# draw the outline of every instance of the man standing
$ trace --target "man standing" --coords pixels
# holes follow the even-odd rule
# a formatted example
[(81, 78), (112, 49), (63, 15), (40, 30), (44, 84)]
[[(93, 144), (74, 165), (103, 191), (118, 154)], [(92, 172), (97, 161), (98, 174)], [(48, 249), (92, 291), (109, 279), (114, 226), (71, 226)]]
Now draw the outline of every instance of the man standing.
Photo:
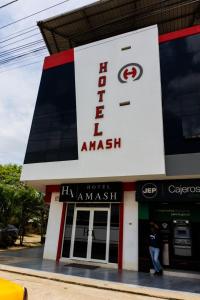
[(153, 266), (155, 271), (154, 275), (162, 275), (163, 272), (162, 267), (159, 260), (160, 248), (161, 245), (160, 240), (159, 229), (158, 225), (152, 222), (150, 224), (149, 244), (149, 250)]

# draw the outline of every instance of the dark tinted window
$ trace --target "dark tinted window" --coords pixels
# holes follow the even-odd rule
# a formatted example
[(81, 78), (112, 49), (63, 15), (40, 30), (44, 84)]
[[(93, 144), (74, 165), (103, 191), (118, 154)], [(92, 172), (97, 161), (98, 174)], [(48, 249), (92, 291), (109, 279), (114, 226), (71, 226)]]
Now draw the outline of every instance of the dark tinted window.
[(117, 204), (111, 204), (111, 211), (110, 230), (110, 234), (109, 253), (109, 262), (112, 263), (117, 263), (118, 261), (118, 253), (119, 235), (119, 205)]
[(51, 161), (74, 160), (78, 158), (77, 133), (76, 105), (75, 90), (74, 63), (70, 63), (49, 69), (44, 70), (42, 76), (37, 100), (34, 114), (24, 163), (51, 162)]
[(164, 128), (165, 150), (166, 154), (170, 154), (191, 153), (200, 152), (200, 72), (200, 36), (199, 34), (160, 44), (161, 79), (162, 87)]
[(65, 232), (63, 238), (63, 244), (62, 257), (68, 257), (70, 256), (71, 238), (72, 232), (72, 228), (74, 213), (74, 204), (68, 204), (67, 209), (66, 221), (65, 228)]

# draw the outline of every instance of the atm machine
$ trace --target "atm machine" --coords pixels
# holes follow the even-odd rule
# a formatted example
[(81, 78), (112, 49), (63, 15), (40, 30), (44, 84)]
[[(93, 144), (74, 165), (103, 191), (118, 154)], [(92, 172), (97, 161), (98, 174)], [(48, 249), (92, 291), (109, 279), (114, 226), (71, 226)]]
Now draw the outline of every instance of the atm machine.
[(189, 220), (173, 220), (173, 251), (175, 256), (180, 256), (191, 257), (192, 255), (192, 245), (191, 226)]

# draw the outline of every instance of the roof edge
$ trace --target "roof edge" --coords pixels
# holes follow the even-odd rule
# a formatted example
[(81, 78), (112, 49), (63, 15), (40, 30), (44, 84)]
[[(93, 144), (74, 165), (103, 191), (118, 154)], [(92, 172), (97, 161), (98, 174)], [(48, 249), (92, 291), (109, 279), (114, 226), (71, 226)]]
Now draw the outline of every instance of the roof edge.
[(48, 18), (44, 20), (38, 21), (37, 24), (41, 29), (41, 24), (52, 21), (53, 20), (55, 20), (61, 17), (61, 18), (66, 16), (68, 14), (74, 13), (80, 10), (81, 9), (85, 9), (93, 6), (97, 6), (102, 3), (105, 2), (111, 1), (109, 0), (94, 0), (94, 2), (93, 3), (82, 6), (81, 6), (78, 8), (70, 10), (67, 12), (65, 12), (61, 14)]

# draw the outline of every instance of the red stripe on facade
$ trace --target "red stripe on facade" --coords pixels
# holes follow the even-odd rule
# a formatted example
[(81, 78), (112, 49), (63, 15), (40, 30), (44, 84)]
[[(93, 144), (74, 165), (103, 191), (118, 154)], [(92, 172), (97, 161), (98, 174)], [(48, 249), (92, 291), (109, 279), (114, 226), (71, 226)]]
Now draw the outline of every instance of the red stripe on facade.
[(50, 192), (49, 194), (47, 191), (44, 197), (45, 204), (46, 203), (50, 203), (51, 201), (51, 197), (52, 193)]
[(121, 271), (122, 271), (123, 265), (123, 233), (124, 217), (124, 202), (122, 202), (118, 205), (120, 206), (119, 223), (119, 237), (118, 254), (118, 270)]
[[(45, 70), (51, 68), (71, 62), (75, 61), (74, 60), (74, 49), (69, 49), (52, 55), (45, 58), (44, 63), (43, 69)], [(188, 28), (182, 29), (177, 31), (164, 34), (159, 36), (159, 42), (161, 43), (185, 37), (186, 36), (192, 35), (200, 33), (200, 25), (196, 25)]]
[(57, 251), (56, 262), (59, 262), (61, 256), (62, 246), (63, 237), (64, 227), (65, 220), (66, 210), (67, 206), (66, 203), (63, 203), (62, 213), (61, 217), (60, 230), (58, 244)]
[(193, 35), (200, 33), (200, 25), (196, 25), (188, 28), (182, 29), (177, 31), (164, 34), (159, 36), (159, 42), (161, 43), (181, 38), (188, 36)]
[(46, 192), (50, 193), (51, 191), (51, 193), (56, 192), (60, 192), (60, 185), (47, 185), (46, 188)]
[(136, 189), (136, 183), (134, 182), (126, 182), (124, 183), (123, 184), (123, 191), (135, 191)]
[(56, 67), (67, 63), (75, 61), (74, 60), (74, 49), (68, 49), (70, 50), (63, 51), (52, 55), (45, 58), (44, 62), (43, 69), (46, 70), (50, 68)]
[(46, 188), (45, 195), (44, 199), (46, 203), (50, 203), (51, 201), (51, 197), (53, 192), (60, 192), (60, 185), (47, 185)]

